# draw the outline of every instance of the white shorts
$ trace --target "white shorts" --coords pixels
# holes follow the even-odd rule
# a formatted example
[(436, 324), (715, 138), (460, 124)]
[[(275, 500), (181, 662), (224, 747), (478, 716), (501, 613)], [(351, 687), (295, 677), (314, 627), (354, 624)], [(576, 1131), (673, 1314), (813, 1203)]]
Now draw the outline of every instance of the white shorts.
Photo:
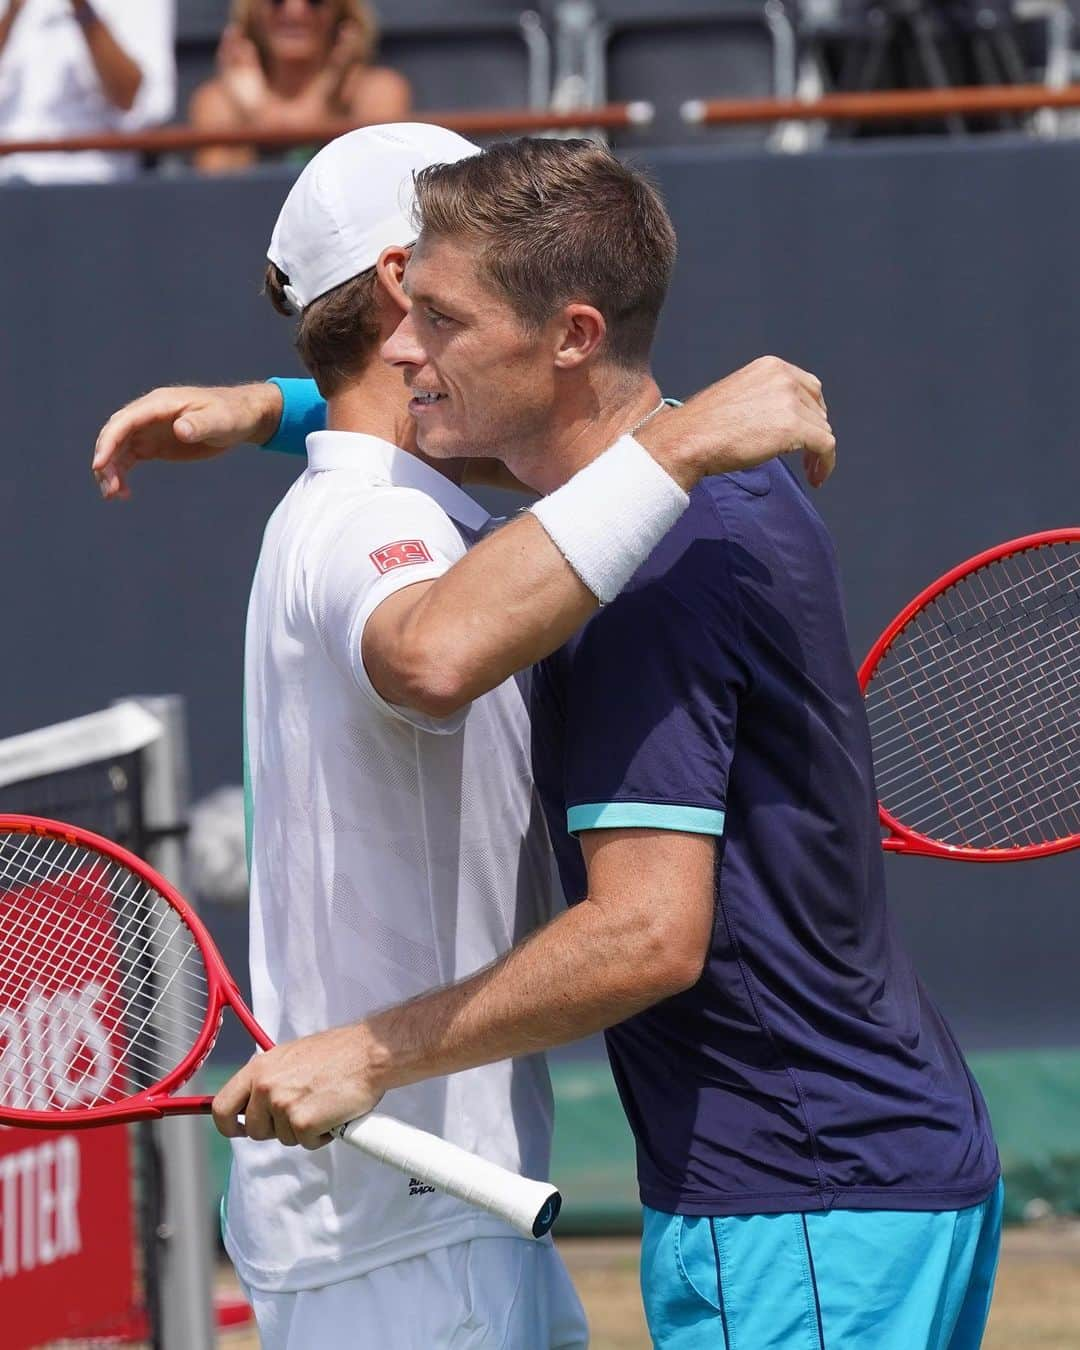
[(579, 1350), (589, 1343), (584, 1311), (561, 1258), (552, 1243), (495, 1237), (473, 1239), (375, 1269), (359, 1277), (314, 1289), (283, 1293), (244, 1289), (257, 1320), (262, 1350), (311, 1350), (317, 1346), (342, 1350), (512, 1350)]

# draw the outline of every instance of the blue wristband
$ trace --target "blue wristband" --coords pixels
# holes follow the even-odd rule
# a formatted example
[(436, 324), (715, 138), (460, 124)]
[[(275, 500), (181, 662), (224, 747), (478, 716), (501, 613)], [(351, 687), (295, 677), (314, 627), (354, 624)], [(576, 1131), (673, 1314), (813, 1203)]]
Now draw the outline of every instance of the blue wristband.
[(268, 382), (276, 384), (282, 392), (283, 408), (278, 427), (274, 434), (261, 448), (289, 454), (302, 455), (306, 453), (306, 438), (311, 432), (324, 430), (326, 426), (326, 405), (314, 381), (310, 379), (272, 377)]

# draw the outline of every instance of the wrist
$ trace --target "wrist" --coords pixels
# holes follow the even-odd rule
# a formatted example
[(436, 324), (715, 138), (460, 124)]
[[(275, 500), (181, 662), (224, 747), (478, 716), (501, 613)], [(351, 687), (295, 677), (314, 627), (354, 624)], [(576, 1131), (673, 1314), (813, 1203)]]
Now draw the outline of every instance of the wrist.
[(388, 1029), (387, 1022), (391, 1009), (357, 1025), (359, 1061), (363, 1064), (364, 1086), (381, 1096), (394, 1088), (405, 1085), (408, 1080), (397, 1071), (388, 1043)]
[(708, 474), (705, 447), (699, 445), (691, 421), (683, 408), (674, 408), (665, 417), (656, 419), (635, 433), (635, 439), (687, 494)]
[(91, 26), (97, 19), (97, 15), (88, 0), (71, 0), (73, 14), (77, 22), (84, 28)]
[(613, 600), (688, 506), (689, 496), (676, 479), (629, 433), (580, 470), (569, 481), (530, 508), (572, 570), (602, 605)]
[(262, 443), (265, 449), (297, 454), (305, 454), (307, 437), (311, 432), (324, 429), (326, 424), (326, 407), (313, 381), (305, 379), (273, 377), (268, 383), (277, 387), (274, 406), (279, 412), (279, 420), (269, 439)]
[(253, 404), (252, 423), (254, 429), (252, 440), (255, 445), (264, 446), (275, 436), (280, 426), (284, 403), (284, 397), (280, 386), (271, 382), (249, 385), (248, 392)]

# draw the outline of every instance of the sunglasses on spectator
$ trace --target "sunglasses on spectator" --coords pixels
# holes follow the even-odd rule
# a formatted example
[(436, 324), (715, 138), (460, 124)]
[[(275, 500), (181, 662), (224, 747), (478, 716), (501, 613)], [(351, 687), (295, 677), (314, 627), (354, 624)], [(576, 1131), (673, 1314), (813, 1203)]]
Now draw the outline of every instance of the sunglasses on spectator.
[[(321, 8), (326, 2), (326, 0), (305, 0), (309, 8)], [(270, 5), (274, 8), (282, 8), (288, 0), (269, 0)]]

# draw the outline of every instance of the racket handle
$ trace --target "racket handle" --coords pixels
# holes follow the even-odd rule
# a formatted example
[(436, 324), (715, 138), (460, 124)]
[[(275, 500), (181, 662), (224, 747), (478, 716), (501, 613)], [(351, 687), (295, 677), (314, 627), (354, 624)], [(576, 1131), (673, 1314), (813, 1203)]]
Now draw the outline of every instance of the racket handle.
[(525, 1178), (443, 1139), (388, 1115), (372, 1114), (340, 1127), (335, 1133), (341, 1139), (373, 1157), (448, 1194), (496, 1215), (527, 1237), (540, 1238), (552, 1227), (561, 1207), (561, 1196), (555, 1185)]

